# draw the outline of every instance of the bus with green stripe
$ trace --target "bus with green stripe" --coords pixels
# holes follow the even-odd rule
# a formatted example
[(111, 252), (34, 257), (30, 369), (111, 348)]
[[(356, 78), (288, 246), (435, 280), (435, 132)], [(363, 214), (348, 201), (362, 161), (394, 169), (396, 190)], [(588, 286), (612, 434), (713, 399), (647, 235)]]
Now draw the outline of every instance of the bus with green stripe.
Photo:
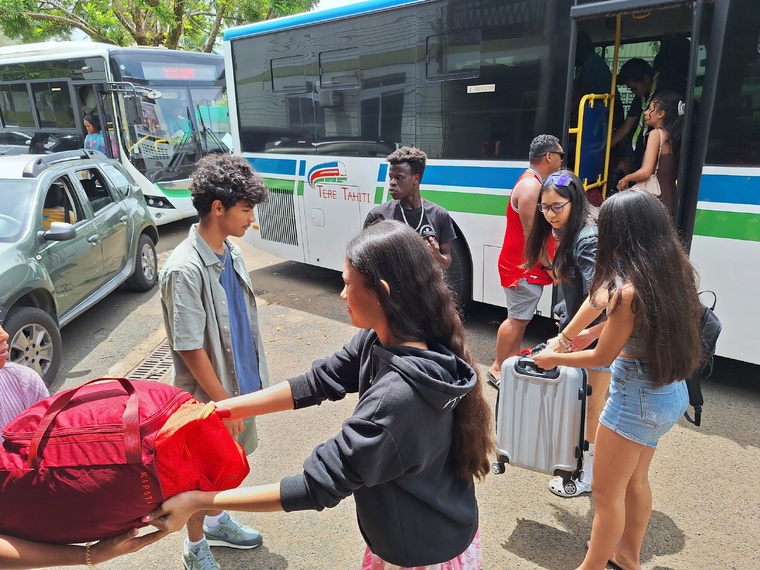
[(223, 57), (218, 54), (193, 53), (154, 48), (125, 48), (93, 42), (52, 42), (0, 47), (0, 138), (15, 142), (0, 147), (0, 154), (28, 153), (32, 137), (47, 137), (49, 151), (83, 148), (86, 132), (83, 122), (85, 116), (90, 115), (100, 125), (106, 155), (120, 161), (140, 185), (154, 221), (160, 225), (198, 214), (192, 205), (189, 190), (190, 175), (198, 159), (211, 152), (229, 152), (232, 148)]
[[(234, 152), (248, 158), (272, 190), (269, 203), (257, 206), (257, 222), (248, 235), (254, 246), (285, 259), (341, 270), (346, 241), (361, 229), (368, 211), (389, 198), (385, 156), (403, 144), (422, 148), (430, 158), (421, 183), (421, 196), (449, 210), (456, 229), (451, 276), (461, 298), (503, 306), (497, 262), (505, 230), (505, 209), (512, 186), (527, 166), (530, 141), (541, 132), (559, 136), (568, 155), (568, 164), (600, 200), (614, 190), (624, 163), (609, 146), (614, 130), (631, 105), (632, 92), (614, 82), (621, 65), (633, 58), (677, 68), (686, 104), (674, 219), (701, 277), (700, 288), (717, 293), (716, 311), (725, 326), (717, 348), (720, 356), (760, 364), (760, 303), (753, 300), (760, 269), (760, 25), (754, 0), (371, 0), (352, 5), (265, 21), (226, 30), (224, 41)], [(583, 35), (612, 72), (609, 87), (577, 97), (576, 48)], [(556, 292), (547, 287), (538, 310), (548, 317)]]

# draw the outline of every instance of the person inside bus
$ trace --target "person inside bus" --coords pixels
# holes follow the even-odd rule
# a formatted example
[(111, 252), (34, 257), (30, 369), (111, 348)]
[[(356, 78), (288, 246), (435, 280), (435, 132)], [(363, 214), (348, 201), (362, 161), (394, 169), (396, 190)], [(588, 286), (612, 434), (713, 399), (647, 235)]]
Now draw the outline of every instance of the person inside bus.
[(624, 63), (617, 76), (618, 85), (625, 85), (634, 95), (627, 116), (621, 125), (614, 131), (611, 141), (611, 148), (615, 149), (616, 155), (622, 159), (624, 172), (630, 172), (638, 169), (641, 165), (644, 152), (644, 137), (647, 129), (644, 115), (657, 88), (657, 79), (651, 65), (643, 59), (633, 58)]
[(644, 181), (655, 172), (660, 186), (660, 193), (658, 197), (668, 209), (672, 213), (676, 205), (676, 181), (679, 163), (678, 154), (680, 145), (685, 105), (680, 95), (674, 92), (659, 92), (653, 99), (645, 113), (647, 124), (651, 129), (647, 137), (646, 149), (643, 162), (640, 169), (622, 178), (618, 184), (618, 190), (626, 190), (631, 183)]
[[(613, 133), (611, 146), (625, 163), (624, 170), (628, 173), (638, 170), (641, 166), (644, 157), (645, 137), (649, 129), (646, 123), (646, 112), (655, 94), (664, 91), (673, 91), (679, 94), (683, 101), (685, 94), (685, 77), (674, 74), (676, 67), (683, 68), (682, 48), (672, 50), (670, 42), (663, 42), (664, 52), (658, 53), (657, 66), (662, 71), (657, 71), (643, 59), (633, 58), (624, 63), (617, 76), (618, 85), (624, 85), (630, 89), (634, 96), (625, 120)], [(623, 141), (622, 149), (618, 146)]]
[(96, 150), (106, 154), (106, 147), (99, 119), (93, 115), (86, 115), (83, 120), (83, 123), (87, 133), (84, 144), (84, 148), (87, 149)]
[(513, 186), (506, 208), (506, 228), (503, 244), (498, 261), (499, 277), (506, 296), (507, 317), (499, 326), (496, 339), (496, 357), (486, 373), (488, 382), (497, 388), (500, 380), (502, 363), (509, 357), (518, 353), (527, 326), (534, 316), (545, 285), (552, 285), (552, 276), (543, 268), (551, 263), (549, 256), (529, 270), (525, 268), (524, 247), (526, 238), (530, 233), (533, 223), (540, 189), (544, 180), (562, 166), (564, 152), (558, 138), (552, 135), (543, 134), (534, 138), (529, 149), (529, 168), (521, 175)]
[(389, 155), (386, 160), (390, 163), (389, 172), (389, 193), (393, 199), (372, 209), (367, 216), (364, 223), (364, 228), (380, 220), (390, 219), (402, 222), (410, 226), (426, 240), (437, 263), (444, 269), (450, 268), (452, 261), (451, 244), (456, 238), (453, 223), (447, 211), (439, 205), (421, 198), (420, 191), (420, 184), (426, 165), (427, 155), (419, 149), (407, 146), (398, 149)]

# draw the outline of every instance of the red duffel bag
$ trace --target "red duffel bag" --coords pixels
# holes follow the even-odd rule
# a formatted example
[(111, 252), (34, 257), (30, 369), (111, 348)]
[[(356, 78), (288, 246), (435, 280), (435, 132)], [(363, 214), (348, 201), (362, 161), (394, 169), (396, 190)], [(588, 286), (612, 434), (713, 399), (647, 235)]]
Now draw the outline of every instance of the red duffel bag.
[(155, 509), (167, 497), (187, 489), (220, 490), (237, 487), (250, 470), (245, 453), (213, 411), (213, 404), (200, 404), (188, 393), (164, 383), (121, 379), (95, 380), (45, 399), (30, 407), (7, 425), (3, 431), (4, 442), (0, 452), (0, 533), (33, 540), (58, 543), (86, 542), (112, 537), (139, 526), (141, 517)]

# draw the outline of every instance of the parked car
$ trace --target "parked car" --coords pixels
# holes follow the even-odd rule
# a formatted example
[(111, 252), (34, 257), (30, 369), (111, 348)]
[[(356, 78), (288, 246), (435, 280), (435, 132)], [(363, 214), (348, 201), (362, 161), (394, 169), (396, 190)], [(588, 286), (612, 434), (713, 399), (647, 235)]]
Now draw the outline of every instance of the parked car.
[[(0, 131), (0, 155), (11, 156), (9, 155), (29, 154), (33, 136), (23, 132), (17, 131)], [(53, 152), (64, 149), (65, 144), (63, 140), (53, 135), (48, 134), (45, 146), (47, 152)], [(82, 142), (78, 147), (84, 147)]]
[(9, 335), (9, 360), (34, 368), (48, 384), (55, 378), (60, 365), (62, 348), (60, 329), (125, 282), (136, 291), (148, 291), (155, 286), (157, 279), (157, 261), (155, 250), (158, 234), (138, 185), (118, 162), (107, 158), (100, 152), (82, 149), (45, 155), (0, 156), (0, 323)]

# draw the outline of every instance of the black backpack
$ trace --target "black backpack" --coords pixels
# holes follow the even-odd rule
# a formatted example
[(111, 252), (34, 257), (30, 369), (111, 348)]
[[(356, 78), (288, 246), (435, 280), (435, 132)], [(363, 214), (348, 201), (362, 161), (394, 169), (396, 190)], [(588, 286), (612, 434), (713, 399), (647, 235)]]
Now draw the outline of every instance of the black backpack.
[(714, 312), (717, 299), (716, 294), (712, 291), (705, 291), (701, 293), (710, 293), (714, 297), (711, 306), (702, 305), (701, 330), (702, 356), (701, 364), (690, 377), (686, 379), (689, 396), (689, 403), (694, 409), (694, 419), (690, 417), (688, 410), (684, 413), (684, 417), (695, 426), (701, 426), (701, 414), (704, 401), (701, 389), (701, 380), (707, 378), (712, 374), (714, 357), (717, 341), (722, 328), (722, 324)]

